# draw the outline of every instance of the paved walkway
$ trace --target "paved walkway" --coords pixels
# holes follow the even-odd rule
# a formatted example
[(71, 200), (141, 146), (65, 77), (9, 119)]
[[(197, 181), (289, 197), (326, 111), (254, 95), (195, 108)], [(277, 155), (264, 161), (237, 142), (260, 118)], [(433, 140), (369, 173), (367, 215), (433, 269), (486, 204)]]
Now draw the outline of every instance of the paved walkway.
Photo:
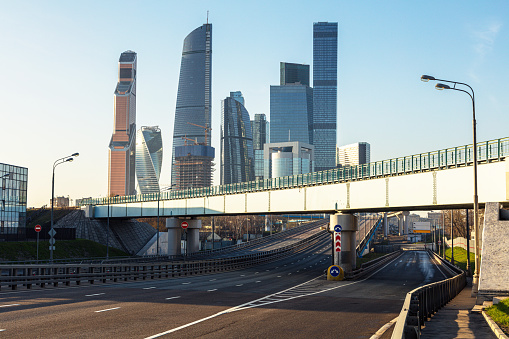
[(471, 286), (467, 286), (458, 295), (432, 317), (430, 321), (426, 322), (421, 335), (421, 339), (462, 338), (481, 338), (483, 339), (496, 338), (486, 321), (481, 313), (470, 313), (475, 304), (476, 298), (471, 298)]

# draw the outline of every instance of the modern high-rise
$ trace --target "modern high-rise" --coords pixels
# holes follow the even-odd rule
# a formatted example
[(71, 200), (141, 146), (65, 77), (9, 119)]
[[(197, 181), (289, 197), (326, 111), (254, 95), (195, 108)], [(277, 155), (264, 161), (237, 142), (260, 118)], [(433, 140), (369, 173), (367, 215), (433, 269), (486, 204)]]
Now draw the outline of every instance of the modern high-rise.
[(27, 168), (6, 164), (0, 163), (0, 240), (3, 233), (4, 234), (18, 234), (21, 232), (25, 232), (26, 222), (27, 196), (28, 170)]
[(282, 142), (280, 143), (268, 143), (264, 145), (264, 179), (274, 178), (278, 177), (309, 173), (314, 171), (314, 146), (306, 143), (298, 142)]
[(284, 142), (297, 141), (309, 144), (313, 144), (313, 137), (311, 128), (313, 121), (313, 89), (308, 86), (297, 83), (278, 86), (270, 86), (270, 142)]
[(315, 167), (316, 171), (326, 170), (335, 167), (335, 158), (337, 123), (337, 70), (338, 36), (338, 23), (320, 22), (313, 24), (313, 145), (315, 145)]
[(281, 62), (280, 65), (280, 85), (284, 85), (296, 83), (299, 83), (303, 85), (310, 86), (309, 76), (310, 72), (309, 69), (309, 65), (304, 64), (300, 64)]
[(358, 142), (351, 144), (342, 146), (338, 146), (336, 150), (336, 164), (342, 167), (347, 166), (354, 166), (362, 164), (366, 164), (370, 162), (370, 144), (366, 142)]
[(138, 182), (139, 193), (143, 194), (152, 193), (158, 193), (160, 190), (159, 182), (162, 163), (163, 152), (161, 131), (158, 126), (143, 126), (137, 131), (136, 144), (136, 174)]
[(254, 161), (253, 140), (249, 113), (240, 101), (230, 96), (222, 100), (221, 117), (222, 115), (221, 128), (221, 184), (227, 184), (250, 181), (254, 180)]
[(255, 180), (263, 179), (264, 171), (263, 149), (264, 143), (268, 142), (267, 137), (267, 123), (265, 114), (255, 114), (254, 120), (251, 120), (251, 125), (253, 140), (254, 157), (255, 165), (254, 163)]
[(136, 86), (137, 54), (131, 50), (121, 53), (119, 60), (118, 82), (114, 94), (114, 123), (113, 134), (109, 146), (109, 164), (108, 187), (108, 196), (113, 196), (118, 195), (122, 196), (135, 194), (135, 157), (136, 135)]
[(212, 25), (207, 23), (195, 29), (184, 39), (177, 96), (174, 125), (172, 157), (172, 176), (171, 180), (172, 184), (176, 184), (175, 161), (175, 148), (185, 144), (184, 138), (196, 140), (198, 144), (209, 146), (211, 145), (210, 131), (211, 121), (211, 91)]
[(191, 145), (186, 145), (175, 147), (175, 189), (179, 189), (198, 188), (211, 186), (212, 182), (213, 162), (215, 155), (215, 149), (210, 146), (195, 144)]

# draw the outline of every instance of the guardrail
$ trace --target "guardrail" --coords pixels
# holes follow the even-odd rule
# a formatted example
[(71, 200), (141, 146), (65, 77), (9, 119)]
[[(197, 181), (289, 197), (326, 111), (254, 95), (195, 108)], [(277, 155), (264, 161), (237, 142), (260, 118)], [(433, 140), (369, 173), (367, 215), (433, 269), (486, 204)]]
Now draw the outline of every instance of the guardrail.
[(353, 280), (358, 279), (367, 275), (373, 272), (398, 256), (403, 252), (399, 250), (394, 252), (393, 252), (378, 258), (371, 260), (368, 262), (361, 264), (360, 268), (354, 270), (345, 274), (345, 279), (349, 280)]
[[(169, 200), (254, 192), (261, 191), (292, 188), (379, 178), (382, 177), (445, 169), (473, 165), (473, 148), (471, 144), (462, 146), (375, 162), (361, 165), (338, 168), (324, 171), (232, 184), (190, 189), (172, 190), (164, 192), (139, 195), (84, 199), (80, 202), (80, 206), (87, 205), (98, 205), (165, 200)], [(509, 155), (509, 137), (477, 143), (478, 163), (500, 161)]]
[(273, 250), (234, 257), (206, 260), (147, 263), (72, 264), (22, 265), (0, 265), (0, 288), (8, 287), (15, 291), (18, 286), (24, 286), (28, 289), (35, 285), (42, 287), (49, 285), (57, 286), (62, 283), (68, 286), (72, 283), (79, 285), (83, 282), (93, 283), (98, 281), (104, 283), (131, 280), (165, 278), (235, 270), (283, 258), (290, 255), (303, 251), (321, 241), (328, 236), (327, 232), (323, 231), (293, 244)]
[(458, 273), (454, 277), (420, 287), (413, 290), (407, 293), (403, 306), (397, 321), (391, 339), (411, 338), (420, 338), (421, 328), (426, 321), (436, 312), (456, 296), (466, 285), (466, 273), (460, 269), (439, 257), (436, 253), (428, 250), (435, 260), (439, 260), (446, 266), (448, 271)]

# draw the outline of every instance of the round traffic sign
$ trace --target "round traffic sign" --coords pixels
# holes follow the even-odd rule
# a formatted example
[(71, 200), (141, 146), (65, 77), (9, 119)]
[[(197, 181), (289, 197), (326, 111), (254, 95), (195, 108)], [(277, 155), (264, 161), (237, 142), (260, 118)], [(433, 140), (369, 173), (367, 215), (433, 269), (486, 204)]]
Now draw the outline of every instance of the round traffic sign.
[(36, 232), (40, 232), (42, 229), (41, 224), (40, 226), (39, 224), (34, 227), (34, 228)]
[(334, 231), (339, 233), (340, 232), (342, 231), (342, 227), (340, 225), (336, 225), (335, 227), (334, 225)]
[(188, 224), (186, 221), (184, 221), (181, 223), (181, 227), (184, 229), (187, 229), (189, 225)]
[(336, 281), (345, 279), (344, 278), (344, 272), (342, 268), (340, 266), (336, 265), (332, 265), (328, 268), (327, 273), (327, 280), (336, 280)]

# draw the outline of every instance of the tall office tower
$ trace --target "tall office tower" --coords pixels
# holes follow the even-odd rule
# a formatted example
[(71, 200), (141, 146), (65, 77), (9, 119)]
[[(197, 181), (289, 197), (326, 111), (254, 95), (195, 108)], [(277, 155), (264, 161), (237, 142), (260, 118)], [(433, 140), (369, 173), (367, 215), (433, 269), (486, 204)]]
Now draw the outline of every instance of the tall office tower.
[(204, 145), (195, 144), (191, 145), (176, 146), (175, 150), (175, 188), (177, 189), (198, 188), (211, 186), (212, 182), (213, 162), (215, 155), (215, 150), (213, 147)]
[(313, 145), (315, 145), (315, 167), (316, 171), (326, 170), (335, 167), (335, 156), (337, 125), (337, 45), (338, 23), (319, 22), (313, 24)]
[(255, 165), (254, 163), (255, 180), (263, 179), (264, 172), (263, 147), (267, 140), (267, 123), (265, 114), (255, 114), (255, 119), (251, 121), (251, 125), (253, 140), (254, 157)]
[(244, 106), (245, 106), (245, 101), (243, 96), (242, 95), (241, 91), (236, 91), (234, 92), (230, 92), (230, 97), (238, 101)]
[(175, 160), (175, 148), (184, 145), (184, 138), (189, 138), (195, 140), (200, 144), (210, 146), (211, 144), (209, 129), (211, 125), (211, 91), (212, 25), (207, 23), (193, 30), (184, 40), (177, 97), (174, 126), (172, 154), (172, 176), (171, 180), (172, 184), (176, 184)]
[(122, 53), (119, 59), (119, 66), (118, 81), (114, 95), (114, 128), (112, 137), (109, 146), (109, 164), (108, 187), (108, 196), (122, 195), (122, 196), (135, 194), (135, 161), (136, 127), (136, 86), (137, 54), (130, 50)]
[(250, 181), (254, 180), (254, 162), (253, 141), (249, 113), (240, 101), (231, 97), (227, 97), (222, 101), (221, 144), (221, 184), (227, 184)]
[(280, 85), (285, 85), (295, 83), (300, 83), (303, 85), (310, 86), (309, 75), (309, 65), (304, 64), (300, 64), (281, 62), (280, 65)]
[(356, 143), (342, 146), (338, 146), (336, 150), (336, 164), (342, 167), (345, 166), (353, 166), (363, 164), (368, 164), (370, 161), (370, 144), (366, 142), (358, 142)]
[(136, 174), (138, 182), (138, 186), (141, 194), (154, 193), (160, 192), (159, 181), (162, 164), (162, 159), (163, 153), (161, 131), (158, 126), (144, 126), (137, 131), (136, 142)]
[(311, 127), (313, 122), (313, 89), (308, 86), (297, 83), (280, 86), (270, 86), (270, 142), (280, 142), (299, 141), (308, 144), (313, 144), (312, 131)]

